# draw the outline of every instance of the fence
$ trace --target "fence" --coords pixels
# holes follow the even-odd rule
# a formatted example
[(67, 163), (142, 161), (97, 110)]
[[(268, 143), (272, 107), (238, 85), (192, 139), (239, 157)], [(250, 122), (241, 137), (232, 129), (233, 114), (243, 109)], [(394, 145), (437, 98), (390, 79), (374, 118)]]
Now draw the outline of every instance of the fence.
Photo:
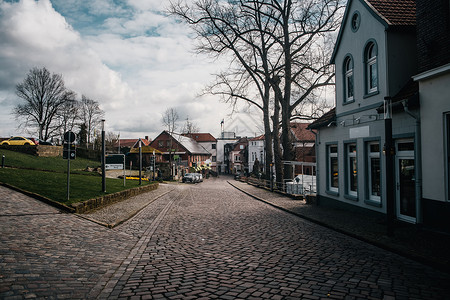
[(316, 163), (293, 162), (289, 162), (289, 164), (294, 165), (298, 165), (302, 166), (302, 171), (304, 166), (312, 168), (311, 174), (304, 174), (304, 172), (296, 176), (292, 179), (285, 180), (281, 182), (274, 181), (273, 183), (269, 180), (264, 179), (260, 179), (252, 177), (242, 178), (247, 182), (249, 182), (255, 185), (283, 192), (288, 194), (303, 195), (308, 195), (315, 194), (317, 190), (316, 183)]

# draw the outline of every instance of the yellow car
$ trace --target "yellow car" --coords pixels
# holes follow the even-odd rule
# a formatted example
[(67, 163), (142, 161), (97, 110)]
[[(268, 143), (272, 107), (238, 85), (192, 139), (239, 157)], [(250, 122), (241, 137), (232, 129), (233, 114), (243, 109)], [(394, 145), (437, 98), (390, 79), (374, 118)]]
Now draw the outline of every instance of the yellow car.
[(9, 139), (2, 142), (1, 143), (0, 145), (34, 145), (36, 144), (32, 141), (26, 138), (19, 136), (15, 136), (17, 137), (12, 137)]

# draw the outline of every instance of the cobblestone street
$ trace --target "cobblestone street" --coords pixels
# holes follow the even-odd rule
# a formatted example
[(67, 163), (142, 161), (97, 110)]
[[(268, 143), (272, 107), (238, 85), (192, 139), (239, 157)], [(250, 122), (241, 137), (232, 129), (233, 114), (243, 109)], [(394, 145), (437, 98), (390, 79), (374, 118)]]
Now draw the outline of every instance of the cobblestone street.
[(55, 209), (4, 187), (0, 187), (0, 299), (44, 298), (49, 299), (158, 299), (162, 298), (175, 299), (237, 299), (442, 299), (449, 299), (450, 275), (312, 223), (251, 198), (229, 185), (224, 178), (213, 179), (197, 184), (173, 184), (173, 189), (154, 200), (130, 220), (112, 229), (107, 228), (74, 215), (61, 213)]

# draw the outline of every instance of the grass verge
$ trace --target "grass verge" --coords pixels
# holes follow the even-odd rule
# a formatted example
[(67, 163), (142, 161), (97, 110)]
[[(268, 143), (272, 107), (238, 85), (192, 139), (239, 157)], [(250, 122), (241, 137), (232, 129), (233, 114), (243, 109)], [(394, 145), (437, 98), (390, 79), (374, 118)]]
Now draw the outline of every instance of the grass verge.
[[(102, 193), (102, 178), (98, 173), (82, 171), (88, 166), (93, 167), (99, 166), (101, 162), (78, 158), (71, 161), (70, 188), (69, 199), (67, 199), (67, 161), (60, 157), (39, 157), (1, 149), (0, 156), (5, 155), (5, 164), (6, 168), (0, 168), (0, 182), (8, 184), (29, 192), (40, 195), (57, 202), (67, 205), (121, 191), (139, 186), (139, 180), (127, 180), (125, 188), (123, 185), (123, 179), (106, 178), (106, 193)], [(146, 181), (142, 181), (142, 185), (150, 184)]]

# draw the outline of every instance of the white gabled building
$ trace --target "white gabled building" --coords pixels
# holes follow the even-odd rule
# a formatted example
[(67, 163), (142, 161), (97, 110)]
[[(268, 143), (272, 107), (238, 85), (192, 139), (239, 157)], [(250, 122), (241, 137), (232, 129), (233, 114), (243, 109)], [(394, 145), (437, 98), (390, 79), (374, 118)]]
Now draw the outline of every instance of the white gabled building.
[(264, 173), (265, 163), (265, 139), (264, 135), (260, 135), (260, 136), (248, 139), (248, 166), (249, 172), (254, 172), (254, 165), (256, 160), (258, 160), (260, 168), (259, 172)]

